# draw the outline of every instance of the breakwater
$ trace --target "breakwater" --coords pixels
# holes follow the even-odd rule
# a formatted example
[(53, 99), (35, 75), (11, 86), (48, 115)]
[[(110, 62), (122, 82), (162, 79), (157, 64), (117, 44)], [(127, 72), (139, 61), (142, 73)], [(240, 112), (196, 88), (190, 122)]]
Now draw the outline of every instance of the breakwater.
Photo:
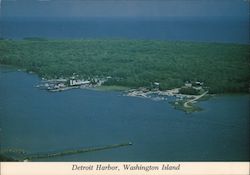
[(36, 154), (28, 155), (23, 159), (24, 161), (29, 160), (39, 159), (48, 158), (63, 156), (76, 154), (90, 152), (99, 151), (109, 149), (117, 148), (121, 147), (130, 146), (132, 145), (132, 142), (127, 142), (129, 143), (125, 143), (109, 145), (97, 147), (84, 148), (71, 150), (66, 150), (59, 152), (48, 153)]

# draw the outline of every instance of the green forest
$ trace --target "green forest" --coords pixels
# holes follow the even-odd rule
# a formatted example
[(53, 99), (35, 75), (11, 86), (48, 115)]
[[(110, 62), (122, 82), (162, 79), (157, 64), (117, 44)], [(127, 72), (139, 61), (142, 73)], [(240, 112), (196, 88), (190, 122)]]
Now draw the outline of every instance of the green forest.
[(82, 78), (104, 77), (111, 76), (106, 85), (115, 85), (133, 88), (142, 87), (148, 87), (154, 82), (160, 82), (159, 89), (164, 90), (182, 86), (187, 81), (197, 81), (204, 82), (204, 85), (209, 87), (209, 93), (230, 93), (249, 92), (250, 74), (250, 45), (232, 44), (204, 43), (145, 40), (46, 40), (26, 39), (24, 40), (0, 40), (0, 64), (9, 65), (37, 73), (41, 77), (49, 78), (69, 77), (73, 75), (78, 75)]

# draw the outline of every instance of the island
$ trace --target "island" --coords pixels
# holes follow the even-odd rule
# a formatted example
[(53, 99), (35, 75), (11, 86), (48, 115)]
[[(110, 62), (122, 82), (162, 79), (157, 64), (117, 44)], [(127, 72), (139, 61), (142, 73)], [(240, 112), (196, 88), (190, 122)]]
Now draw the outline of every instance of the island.
[(121, 90), (125, 92), (125, 95), (145, 98), (149, 98), (155, 100), (163, 100), (170, 96), (177, 97), (171, 103), (175, 108), (188, 112), (192, 112), (202, 110), (195, 103), (199, 100), (206, 98), (210, 95), (214, 94), (237, 93), (249, 93), (250, 77), (250, 45), (244, 44), (201, 43), (195, 42), (173, 41), (143, 40), (115, 39), (100, 40), (96, 39), (86, 40), (62, 40), (42, 39), (33, 37), (20, 40), (16, 40), (4, 39), (0, 40), (0, 64), (14, 66), (19, 70), (31, 73), (35, 73), (41, 77), (41, 83), (36, 87), (54, 92), (78, 88), (87, 88), (99, 90)]

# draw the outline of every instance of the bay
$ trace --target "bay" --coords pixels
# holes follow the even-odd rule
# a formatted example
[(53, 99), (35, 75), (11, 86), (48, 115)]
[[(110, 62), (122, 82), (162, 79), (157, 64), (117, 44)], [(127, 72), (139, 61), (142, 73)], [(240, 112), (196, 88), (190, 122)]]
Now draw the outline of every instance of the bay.
[(148, 99), (123, 96), (123, 92), (105, 92), (99, 91), (78, 89), (54, 93), (38, 89), (34, 86), (40, 83), (40, 79), (36, 75), (23, 72), (19, 72), (13, 69), (1, 67), (0, 76), (0, 128), (1, 148), (15, 148), (22, 149), (30, 153), (46, 152), (89, 147), (102, 146), (121, 143), (132, 142), (132, 146), (74, 155), (40, 160), (38, 161), (244, 161), (249, 160), (249, 95), (230, 95), (216, 96), (207, 101), (204, 101), (199, 104), (205, 111), (189, 114), (173, 109), (167, 101), (155, 101)]

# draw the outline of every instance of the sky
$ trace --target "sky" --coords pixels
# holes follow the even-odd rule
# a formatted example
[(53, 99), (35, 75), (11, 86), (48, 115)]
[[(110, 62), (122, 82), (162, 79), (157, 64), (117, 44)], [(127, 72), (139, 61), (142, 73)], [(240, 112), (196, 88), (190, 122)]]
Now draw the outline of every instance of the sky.
[(250, 0), (0, 0), (0, 9), (2, 17), (155, 17), (184, 16), (211, 17), (215, 16), (236, 17), (249, 17), (249, 8)]

